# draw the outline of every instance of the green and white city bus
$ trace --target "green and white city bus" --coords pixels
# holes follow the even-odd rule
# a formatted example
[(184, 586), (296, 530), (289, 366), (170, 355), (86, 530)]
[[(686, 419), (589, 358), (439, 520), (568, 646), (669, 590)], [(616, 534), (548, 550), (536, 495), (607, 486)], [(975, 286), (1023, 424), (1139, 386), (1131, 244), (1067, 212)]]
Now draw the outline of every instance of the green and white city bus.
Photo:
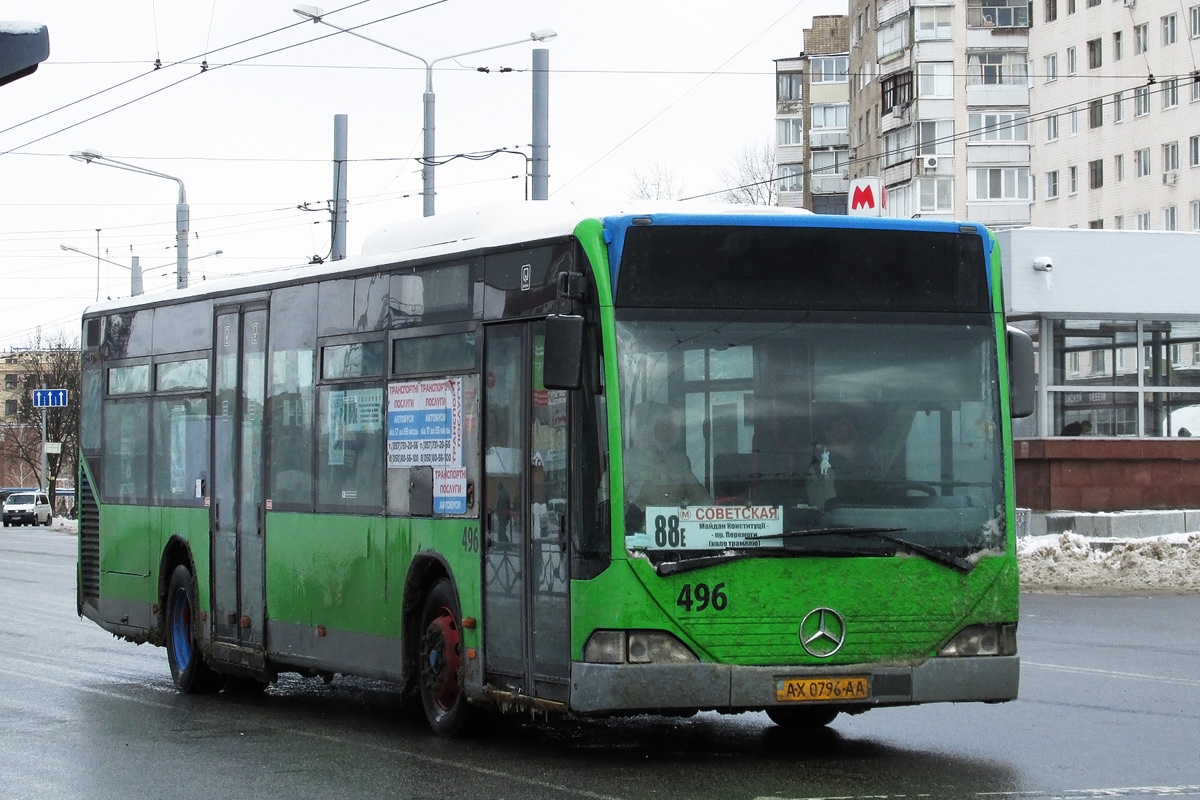
[(175, 684), (188, 693), (236, 682), (265, 685), (282, 673), (368, 675), (416, 692), (436, 732), (456, 735), (485, 710), (594, 715), (764, 710), (779, 725), (821, 725), (843, 712), (938, 701), (1004, 701), (1016, 698), (1018, 595), (1010, 418), (1032, 412), (1032, 345), (1004, 324), (998, 245), (982, 225), (822, 216), (781, 209), (669, 205), (636, 214), (590, 215), (570, 204), (534, 203), (406, 222), (370, 236), (361, 256), (329, 264), (94, 305), (84, 314), (79, 612), (123, 639), (165, 645)]

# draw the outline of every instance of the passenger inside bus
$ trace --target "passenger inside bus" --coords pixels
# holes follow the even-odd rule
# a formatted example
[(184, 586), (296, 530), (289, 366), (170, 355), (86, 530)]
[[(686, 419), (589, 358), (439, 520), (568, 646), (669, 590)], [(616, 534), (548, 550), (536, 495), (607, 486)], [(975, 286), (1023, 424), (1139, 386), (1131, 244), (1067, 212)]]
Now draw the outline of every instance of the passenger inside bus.
[(630, 415), (631, 442), (625, 453), (625, 500), (630, 513), (626, 517), (627, 529), (638, 530), (642, 528), (646, 508), (656, 506), (708, 505), (713, 502), (712, 496), (696, 476), (684, 449), (679, 411), (663, 403), (645, 401), (634, 407)]

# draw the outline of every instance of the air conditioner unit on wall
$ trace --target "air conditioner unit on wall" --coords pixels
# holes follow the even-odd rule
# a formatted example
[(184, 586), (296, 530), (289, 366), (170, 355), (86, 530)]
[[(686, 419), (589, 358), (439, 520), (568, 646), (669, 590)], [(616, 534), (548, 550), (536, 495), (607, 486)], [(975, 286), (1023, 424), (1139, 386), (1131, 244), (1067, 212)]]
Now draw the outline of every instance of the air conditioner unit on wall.
[(922, 171), (927, 173), (936, 171), (938, 164), (938, 157), (931, 155), (925, 155), (920, 157), (920, 166)]
[(1171, 170), (1163, 173), (1163, 184), (1169, 186), (1175, 186), (1178, 182), (1179, 174), (1177, 170)]
[(1134, 7), (1137, 0), (1122, 0), (1123, 6), (1128, 7)]

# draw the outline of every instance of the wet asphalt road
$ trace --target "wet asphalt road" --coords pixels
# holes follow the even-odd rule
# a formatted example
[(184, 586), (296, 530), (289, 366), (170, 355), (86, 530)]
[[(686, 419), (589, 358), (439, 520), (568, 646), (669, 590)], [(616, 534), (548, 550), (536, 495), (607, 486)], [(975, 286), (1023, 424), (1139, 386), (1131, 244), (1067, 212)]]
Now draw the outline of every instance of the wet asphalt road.
[(1023, 596), (1019, 646), (1023, 660), (1021, 700), (1003, 705), (947, 705), (881, 710), (839, 719), (822, 733), (804, 738), (777, 728), (762, 714), (702, 715), (682, 720), (648, 717), (539, 726), (507, 722), (479, 740), (447, 741), (433, 738), (386, 684), (341, 678), (332, 683), (288, 677), (262, 695), (180, 696), (172, 686), (163, 649), (118, 641), (74, 612), (74, 535), (40, 529), (0, 529), (0, 798), (13, 798), (431, 798), (982, 798), (1200, 797), (1200, 596), (1098, 597)]

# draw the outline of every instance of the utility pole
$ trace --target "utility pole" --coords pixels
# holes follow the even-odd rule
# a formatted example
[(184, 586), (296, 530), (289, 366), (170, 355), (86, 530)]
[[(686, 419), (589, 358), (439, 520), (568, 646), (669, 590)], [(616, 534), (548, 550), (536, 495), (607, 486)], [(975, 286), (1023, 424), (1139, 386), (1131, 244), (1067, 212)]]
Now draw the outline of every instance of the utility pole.
[(330, 261), (346, 259), (346, 247), (348, 163), (347, 152), (348, 117), (344, 114), (337, 114), (334, 118), (334, 173), (333, 220)]
[(549, 50), (544, 48), (533, 49), (532, 95), (532, 200), (548, 200), (548, 94)]

